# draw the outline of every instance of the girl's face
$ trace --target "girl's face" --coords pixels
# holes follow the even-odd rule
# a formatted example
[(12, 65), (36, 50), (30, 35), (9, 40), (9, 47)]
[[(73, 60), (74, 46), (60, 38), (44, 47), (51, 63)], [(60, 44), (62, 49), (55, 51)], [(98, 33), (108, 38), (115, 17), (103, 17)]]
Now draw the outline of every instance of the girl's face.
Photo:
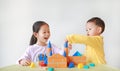
[(46, 23), (44, 26), (43, 24), (40, 28), (38, 33), (36, 33), (37, 40), (37, 44), (44, 45), (45, 45), (48, 40), (50, 36), (50, 30), (48, 25)]
[(96, 36), (100, 35), (101, 31), (101, 27), (97, 26), (94, 22), (88, 22), (86, 25), (86, 29), (88, 37), (89, 36)]

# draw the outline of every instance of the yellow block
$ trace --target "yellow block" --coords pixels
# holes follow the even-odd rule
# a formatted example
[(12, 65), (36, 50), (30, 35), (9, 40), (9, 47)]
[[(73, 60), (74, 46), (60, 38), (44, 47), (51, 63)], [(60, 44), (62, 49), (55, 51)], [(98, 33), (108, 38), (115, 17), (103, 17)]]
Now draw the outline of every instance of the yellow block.
[(79, 63), (78, 66), (78, 68), (83, 68), (84, 65), (81, 63)]
[(36, 65), (32, 62), (30, 66), (32, 68), (36, 67), (34, 66)]

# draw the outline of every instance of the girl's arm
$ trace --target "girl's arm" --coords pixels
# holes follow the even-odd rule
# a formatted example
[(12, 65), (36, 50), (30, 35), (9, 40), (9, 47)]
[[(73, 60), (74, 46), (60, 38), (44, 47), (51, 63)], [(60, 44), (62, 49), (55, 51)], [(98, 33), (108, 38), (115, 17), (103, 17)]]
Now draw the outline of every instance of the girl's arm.
[(30, 64), (31, 60), (30, 52), (30, 48), (28, 47), (23, 55), (18, 59), (17, 63), (23, 65), (24, 66), (25, 64), (25, 66)]

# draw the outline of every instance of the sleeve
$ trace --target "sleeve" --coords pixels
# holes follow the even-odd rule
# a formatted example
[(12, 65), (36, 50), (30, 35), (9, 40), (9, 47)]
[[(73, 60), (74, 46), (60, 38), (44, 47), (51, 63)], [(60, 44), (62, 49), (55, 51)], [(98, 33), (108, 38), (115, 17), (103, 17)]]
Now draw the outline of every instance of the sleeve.
[(19, 64), (19, 63), (22, 59), (26, 59), (31, 61), (30, 48), (31, 47), (28, 47), (23, 55), (17, 60), (17, 64)]
[[(100, 36), (88, 36), (76, 34), (71, 34), (73, 35), (69, 35), (68, 34), (67, 39), (70, 44), (77, 43), (79, 43), (89, 45), (93, 45), (98, 41), (100, 41)], [(91, 42), (92, 42), (92, 43), (91, 44)]]
[(52, 45), (52, 50), (53, 54), (57, 54), (57, 53), (61, 55), (63, 55), (64, 51), (64, 50), (57, 47), (53, 44)]

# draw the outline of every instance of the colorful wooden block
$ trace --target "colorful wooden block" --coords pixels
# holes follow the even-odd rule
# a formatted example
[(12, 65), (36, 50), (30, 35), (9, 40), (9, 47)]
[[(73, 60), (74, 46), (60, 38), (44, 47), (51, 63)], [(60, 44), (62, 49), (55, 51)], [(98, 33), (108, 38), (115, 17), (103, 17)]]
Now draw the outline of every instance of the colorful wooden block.
[(75, 56), (81, 56), (83, 55), (79, 52), (77, 51), (72, 55)]
[(48, 71), (54, 71), (54, 68), (50, 67), (49, 66)]
[(83, 68), (84, 65), (81, 63), (79, 63), (78, 66), (78, 68)]
[(41, 61), (40, 60), (39, 64), (42, 68), (43, 67), (47, 65), (43, 62), (45, 61)]
[(74, 63), (72, 62), (70, 62), (68, 67), (71, 68), (75, 67)]
[(96, 65), (93, 63), (88, 64), (92, 67), (94, 67)]
[(89, 69), (89, 67), (90, 66), (86, 65), (85, 64), (84, 69)]
[(31, 61), (30, 67), (33, 68), (35, 67), (35, 64), (32, 62)]
[(48, 58), (48, 67), (59, 68), (66, 68), (67, 66), (67, 58), (59, 54), (56, 54), (52, 55), (52, 56)]
[(84, 56), (68, 56), (67, 59), (69, 59), (69, 62), (74, 62), (75, 65), (78, 65), (78, 63), (81, 63), (85, 65), (86, 63), (86, 57)]

